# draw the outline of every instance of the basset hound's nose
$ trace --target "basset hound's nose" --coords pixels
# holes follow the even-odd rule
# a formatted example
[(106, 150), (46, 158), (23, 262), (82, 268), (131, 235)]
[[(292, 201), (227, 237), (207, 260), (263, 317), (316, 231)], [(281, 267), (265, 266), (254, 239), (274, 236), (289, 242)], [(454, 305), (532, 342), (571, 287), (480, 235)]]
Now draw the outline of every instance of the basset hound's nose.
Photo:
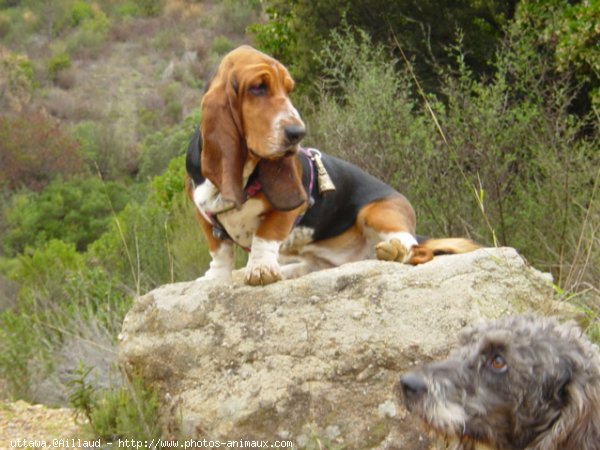
[(289, 144), (295, 144), (299, 142), (304, 137), (306, 133), (306, 129), (304, 126), (296, 125), (287, 125), (284, 129), (285, 138)]

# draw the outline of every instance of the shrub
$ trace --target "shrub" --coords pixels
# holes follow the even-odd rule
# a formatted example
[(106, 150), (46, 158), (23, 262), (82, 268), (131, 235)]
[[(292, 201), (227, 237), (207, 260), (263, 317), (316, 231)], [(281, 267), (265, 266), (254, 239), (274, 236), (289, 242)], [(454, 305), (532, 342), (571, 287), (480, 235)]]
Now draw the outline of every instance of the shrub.
[(80, 258), (76, 253), (74, 247), (53, 240), (42, 250), (35, 251), (30, 255), (19, 257), (9, 269), (8, 277), (21, 285), (18, 307), (14, 310), (8, 310), (0, 313), (0, 338), (3, 343), (3, 350), (0, 354), (0, 376), (8, 382), (9, 390), (15, 398), (34, 399), (36, 387), (32, 381), (35, 377), (45, 378), (52, 369), (50, 340), (58, 334), (56, 329), (44, 330), (47, 324), (46, 319), (59, 308), (60, 301), (53, 303), (63, 291), (65, 281), (63, 277), (66, 271), (74, 269), (80, 263)]
[(90, 4), (82, 0), (76, 0), (71, 7), (70, 16), (71, 26), (74, 28), (82, 24), (83, 22), (94, 18), (95, 14), (94, 10)]
[(142, 8), (133, 0), (128, 1), (120, 2), (114, 6), (113, 13), (115, 15), (118, 17), (129, 18), (142, 16), (143, 14)]
[(58, 239), (75, 245), (79, 251), (83, 251), (105, 231), (111, 219), (111, 215), (121, 210), (129, 200), (131, 196), (124, 185), (116, 182), (104, 182), (94, 177), (69, 181), (56, 180), (52, 182), (40, 193), (27, 192), (15, 194), (5, 214), (6, 230), (4, 241), (4, 251), (10, 255), (15, 255), (24, 251), (27, 246), (40, 247), (52, 239)]
[(43, 338), (31, 317), (27, 315), (18, 313), (10, 310), (0, 313), (0, 339), (3, 343), (3, 350), (0, 354), (0, 377), (7, 382), (8, 391), (13, 398), (32, 399), (30, 378), (32, 365), (31, 360), (44, 361), (46, 366), (37, 368), (43, 375), (47, 375), (50, 364), (50, 356)]
[(599, 254), (591, 223), (600, 215), (600, 198), (598, 194), (600, 155), (592, 150), (598, 146), (597, 130), (589, 136), (590, 123), (567, 113), (573, 93), (568, 89), (569, 81), (551, 76), (552, 59), (538, 53), (530, 35), (511, 32), (505, 48), (498, 54), (495, 75), (490, 81), (481, 81), (470, 71), (459, 48), (454, 54), (456, 70), (444, 69), (441, 87), (443, 97), (430, 96), (414, 101), (411, 95), (417, 88), (406, 73), (396, 73), (397, 62), (388, 56), (382, 46), (372, 46), (367, 35), (359, 31), (348, 29), (333, 34), (320, 56), (325, 75), (319, 105), (307, 117), (313, 139), (323, 150), (345, 156), (386, 180), (406, 194), (418, 212), (420, 233), (433, 236), (470, 235), (484, 243), (515, 246), (538, 268), (552, 271), (558, 284), (568, 291), (585, 289), (598, 278)]
[(162, 284), (198, 277), (208, 265), (208, 252), (202, 239), (199, 227), (195, 224), (194, 213), (188, 200), (181, 193), (170, 209), (166, 210), (160, 206), (151, 198), (143, 204), (130, 203), (116, 218), (107, 232), (90, 246), (90, 255), (104, 267), (119, 278), (133, 293), (138, 295)]
[(11, 26), (11, 22), (10, 17), (6, 14), (2, 12), (0, 12), (0, 38), (4, 38), (10, 31)]
[(98, 384), (107, 387), (115, 378), (116, 358), (115, 337), (129, 304), (118, 287), (118, 281), (108, 272), (95, 265), (77, 252), (74, 245), (52, 240), (39, 248), (32, 249), (0, 267), (2, 273), (20, 286), (16, 305), (0, 314), (0, 337), (3, 343), (3, 350), (0, 354), (0, 376), (8, 382), (10, 391), (13, 396), (31, 401), (63, 404), (66, 400), (64, 394), (69, 372), (75, 369), (81, 362), (95, 367), (94, 373)]
[[(207, 268), (210, 258), (198, 224), (196, 223), (194, 207), (184, 194), (183, 185), (185, 171), (183, 157), (179, 156), (172, 161), (163, 175), (154, 178), (152, 182), (153, 194), (143, 203), (130, 203), (116, 218), (108, 231), (90, 247), (90, 256), (121, 279), (123, 284), (130, 287), (133, 292), (140, 293), (164, 283), (196, 278)], [(192, 129), (191, 125), (174, 133), (167, 133), (163, 136), (156, 136), (156, 148), (165, 148), (167, 142), (182, 154), (187, 147)], [(197, 121), (197, 116), (190, 118), (186, 121)]]
[(0, 172), (0, 185), (10, 190), (14, 190), (21, 187), (26, 187), (32, 190), (40, 190), (48, 184), (57, 174), (67, 178), (83, 171), (83, 161), (78, 143), (62, 131), (58, 123), (52, 119), (36, 113), (29, 113), (15, 116), (0, 116)]
[(181, 195), (184, 191), (184, 183), (186, 174), (185, 165), (185, 155), (181, 155), (171, 160), (166, 170), (159, 176), (154, 177), (151, 182), (152, 190), (155, 201), (166, 210), (170, 210), (173, 206), (176, 197)]
[(180, 33), (176, 30), (172, 28), (164, 28), (157, 32), (152, 38), (152, 44), (154, 48), (164, 51), (169, 53), (169, 57), (172, 54), (178, 54), (185, 48), (185, 44), (183, 39)]
[(214, 38), (212, 46), (212, 52), (220, 56), (225, 54), (234, 49), (236, 45), (228, 38), (225, 36), (218, 36)]
[(257, 45), (261, 50), (274, 57), (283, 61), (292, 61), (291, 53), (296, 44), (296, 35), (291, 31), (292, 23), (292, 18), (291, 14), (282, 14), (272, 7), (267, 7), (265, 11), (269, 19), (266, 23), (256, 23), (249, 26), (248, 31), (253, 34)]
[(57, 73), (54, 81), (59, 88), (65, 90), (70, 90), (76, 85), (77, 81), (77, 75), (76, 71), (72, 68), (68, 69), (62, 70)]
[(374, 45), (367, 34), (361, 31), (355, 32), (348, 27), (339, 31), (334, 31), (329, 42), (320, 55), (320, 63), (324, 68), (325, 75), (318, 110), (308, 120), (311, 131), (311, 138), (326, 151), (341, 154), (346, 158), (366, 168), (370, 172), (399, 188), (406, 189), (409, 182), (403, 175), (417, 158), (417, 153), (431, 147), (430, 136), (431, 131), (423, 117), (419, 117), (416, 105), (410, 96), (412, 89), (411, 83), (405, 73), (398, 73), (395, 69), (396, 63), (382, 45)]
[(117, 179), (127, 173), (133, 171), (132, 166), (137, 166), (137, 163), (124, 145), (123, 141), (117, 134), (113, 125), (98, 121), (80, 121), (73, 129), (73, 135), (80, 145), (82, 154), (91, 172), (99, 174), (102, 179)]
[(69, 53), (78, 57), (85, 58), (94, 58), (104, 47), (106, 42), (108, 27), (108, 22), (103, 19), (93, 19), (95, 20), (87, 21), (67, 38), (66, 45)]
[(185, 153), (195, 124), (199, 124), (199, 111), (197, 110), (186, 118), (183, 122), (168, 128), (149, 134), (142, 145), (142, 151), (138, 179), (143, 180), (148, 180), (152, 177), (160, 174), (165, 170), (172, 159)]
[(171, 83), (163, 88), (163, 97), (165, 105), (165, 115), (170, 124), (175, 124), (180, 122), (182, 114), (182, 107), (180, 99), (182, 95), (181, 92), (181, 85), (178, 83)]
[(164, 7), (164, 0), (132, 0), (142, 12), (145, 16), (159, 16), (162, 11)]
[(229, 33), (233, 33), (243, 35), (247, 27), (252, 23), (257, 21), (261, 8), (261, 4), (260, 0), (222, 0), (220, 13), (217, 28), (225, 31)]
[(55, 54), (48, 59), (47, 66), (48, 75), (51, 80), (56, 80), (58, 73), (63, 70), (67, 69), (71, 67), (71, 59), (68, 53), (64, 52), (60, 52)]
[(45, 109), (55, 118), (63, 120), (71, 120), (75, 117), (77, 108), (78, 107), (76, 99), (73, 93), (57, 88), (51, 88), (46, 91), (44, 102)]
[(33, 65), (31, 61), (27, 56), (13, 53), (0, 49), (0, 107), (7, 112), (20, 112), (29, 102), (35, 86), (33, 74)]
[(73, 372), (69, 385), (70, 389), (69, 402), (77, 413), (85, 416), (95, 435), (111, 441), (120, 438), (147, 440), (160, 437), (160, 427), (158, 421), (158, 408), (159, 404), (157, 394), (145, 387), (138, 377), (124, 387), (101, 390), (94, 386), (89, 377), (93, 367), (86, 368), (82, 365)]

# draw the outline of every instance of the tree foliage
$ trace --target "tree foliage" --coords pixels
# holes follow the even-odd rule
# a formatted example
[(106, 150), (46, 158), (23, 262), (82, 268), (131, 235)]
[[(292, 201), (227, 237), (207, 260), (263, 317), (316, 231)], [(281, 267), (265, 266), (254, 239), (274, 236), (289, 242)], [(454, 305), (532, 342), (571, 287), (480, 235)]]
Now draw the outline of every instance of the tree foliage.
[(68, 181), (54, 180), (41, 192), (23, 192), (13, 196), (5, 213), (6, 231), (4, 242), (4, 251), (10, 255), (15, 255), (24, 251), (26, 247), (40, 247), (52, 239), (59, 239), (65, 242), (74, 244), (79, 251), (83, 251), (107, 229), (113, 215), (122, 209), (131, 198), (125, 185), (114, 182), (104, 182), (96, 178), (81, 178)]
[(600, 217), (600, 198), (597, 192), (600, 182), (599, 132), (589, 122), (569, 113), (569, 106), (575, 94), (567, 78), (553, 77), (553, 54), (539, 52), (530, 35), (510, 30), (510, 39), (496, 57), (494, 79), (482, 82), (468, 66), (460, 47), (454, 50), (455, 63), (441, 73), (440, 94), (415, 98), (411, 93), (418, 91), (408, 70), (397, 71), (398, 63), (382, 45), (373, 44), (368, 34), (360, 30), (347, 29), (333, 34), (320, 55), (324, 75), (318, 103), (306, 117), (311, 129), (311, 144), (351, 160), (390, 183), (408, 196), (418, 212), (419, 233), (432, 236), (470, 235), (483, 244), (514, 246), (536, 266), (553, 272), (561, 286), (580, 291), (598, 276), (600, 251), (593, 226)]
[(60, 175), (67, 178), (82, 171), (84, 166), (78, 143), (70, 136), (64, 133), (58, 123), (50, 118), (38, 113), (30, 113), (13, 116), (0, 116), (0, 188), (11, 190), (23, 187), (40, 192), (54, 177)]
[(374, 0), (356, 2), (348, 0), (328, 0), (316, 2), (309, 0), (267, 0), (270, 21), (262, 26), (253, 27), (259, 45), (281, 58), (292, 67), (296, 76), (302, 81), (308, 81), (308, 77), (316, 75), (314, 53), (320, 50), (329, 33), (344, 22), (362, 29), (372, 37), (373, 42), (388, 44), (393, 34), (397, 36), (406, 54), (415, 60), (421, 80), (430, 85), (435, 85), (435, 73), (431, 67), (449, 64), (446, 49), (455, 39), (459, 29), (464, 36), (465, 46), (470, 49), (466, 59), (478, 74), (487, 71), (498, 40), (503, 34), (503, 26), (514, 14), (515, 1), (487, 0), (402, 0), (398, 1)]
[(590, 100), (598, 118), (600, 115), (600, 2), (595, 1), (566, 2), (558, 0), (550, 0), (541, 2), (529, 0), (520, 3), (515, 20), (514, 26), (525, 32), (530, 31), (540, 49), (553, 54), (558, 73), (575, 73), (576, 81), (584, 85), (584, 90), (589, 92), (589, 98), (582, 100)]

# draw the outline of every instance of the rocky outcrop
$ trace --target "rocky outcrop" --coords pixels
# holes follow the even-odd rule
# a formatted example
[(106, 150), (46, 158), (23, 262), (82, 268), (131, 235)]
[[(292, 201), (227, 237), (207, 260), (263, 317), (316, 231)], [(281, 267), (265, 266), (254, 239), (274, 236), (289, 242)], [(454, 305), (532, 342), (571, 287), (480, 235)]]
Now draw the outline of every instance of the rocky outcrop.
[(548, 314), (556, 309), (550, 277), (531, 268), (512, 248), (482, 249), (469, 254), (437, 257), (431, 262), (417, 267), (376, 261), (363, 261), (263, 287), (247, 287), (240, 280), (228, 285), (197, 281), (163, 286), (138, 299), (124, 321), (120, 344), (120, 359), (125, 368), (160, 390), (166, 435), (198, 439), (232, 440), (237, 439), (292, 440), (298, 448), (319, 448), (317, 442), (350, 449), (429, 449), (428, 439), (418, 424), (395, 400), (393, 388), (400, 374), (413, 365), (446, 355), (462, 327), (476, 320), (532, 310)]

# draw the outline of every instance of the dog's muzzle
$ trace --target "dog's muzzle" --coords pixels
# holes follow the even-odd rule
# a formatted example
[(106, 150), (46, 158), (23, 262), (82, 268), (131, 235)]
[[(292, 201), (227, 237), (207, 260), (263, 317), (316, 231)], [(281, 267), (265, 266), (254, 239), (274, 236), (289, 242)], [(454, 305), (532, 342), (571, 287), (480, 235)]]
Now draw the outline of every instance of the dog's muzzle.
[(416, 372), (410, 372), (403, 375), (398, 382), (397, 391), (398, 395), (401, 395), (407, 408), (410, 410), (411, 406), (419, 402), (427, 392), (428, 388), (425, 380)]

